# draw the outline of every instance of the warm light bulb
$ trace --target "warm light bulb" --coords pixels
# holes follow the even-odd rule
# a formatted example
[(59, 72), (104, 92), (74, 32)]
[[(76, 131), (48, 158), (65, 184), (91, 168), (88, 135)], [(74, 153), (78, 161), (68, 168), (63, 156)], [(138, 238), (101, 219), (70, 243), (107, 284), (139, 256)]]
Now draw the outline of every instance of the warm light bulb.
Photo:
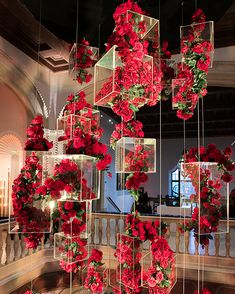
[(50, 201), (49, 204), (50, 209), (53, 210), (55, 206), (55, 201)]

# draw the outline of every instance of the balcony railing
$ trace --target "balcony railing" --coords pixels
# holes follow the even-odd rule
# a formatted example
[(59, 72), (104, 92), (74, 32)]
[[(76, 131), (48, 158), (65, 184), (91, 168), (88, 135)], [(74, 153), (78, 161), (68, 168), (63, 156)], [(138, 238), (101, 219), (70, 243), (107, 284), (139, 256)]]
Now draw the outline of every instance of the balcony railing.
[[(168, 224), (166, 236), (171, 247), (177, 253), (177, 260), (178, 274), (182, 277), (183, 273), (183, 269), (186, 265), (187, 269), (187, 278), (195, 279), (195, 272), (197, 269), (198, 258), (203, 259), (203, 265), (205, 270), (208, 266), (210, 273), (205, 275), (205, 279), (213, 281), (215, 274), (219, 275), (220, 283), (224, 283), (228, 280), (235, 286), (234, 272), (235, 264), (235, 220), (230, 220), (230, 232), (222, 235), (215, 235), (215, 237), (206, 248), (202, 249), (196, 242), (192, 234), (188, 233), (181, 235), (177, 227), (181, 223), (182, 219), (174, 217), (163, 217), (160, 219)], [(25, 268), (27, 263), (33, 268), (34, 272), (34, 278), (42, 273), (42, 267), (44, 272), (47, 271), (59, 270), (58, 262), (53, 260), (53, 237), (52, 233), (47, 239), (45, 243), (45, 237), (42, 238), (42, 245), (35, 250), (27, 250), (22, 236), (8, 233), (8, 224), (3, 222), (0, 226), (0, 256), (1, 260), (0, 269), (0, 293), (10, 293), (13, 288), (16, 289), (27, 281), (22, 279), (20, 285), (19, 282), (12, 283), (10, 277), (17, 279), (19, 270)], [(124, 217), (119, 214), (93, 213), (93, 226), (92, 230), (91, 243), (95, 244), (103, 250), (105, 256), (107, 253), (107, 248), (109, 245), (114, 246), (116, 242), (116, 237), (118, 232), (123, 232), (124, 226)], [(141, 216), (141, 220), (155, 220), (160, 218), (155, 216)], [(9, 284), (7, 289), (4, 284), (6, 280)], [(144, 248), (148, 249), (149, 244), (146, 242)], [(34, 270), (41, 266), (39, 271)], [(48, 263), (43, 268), (43, 263)], [(210, 272), (213, 271), (213, 276)]]

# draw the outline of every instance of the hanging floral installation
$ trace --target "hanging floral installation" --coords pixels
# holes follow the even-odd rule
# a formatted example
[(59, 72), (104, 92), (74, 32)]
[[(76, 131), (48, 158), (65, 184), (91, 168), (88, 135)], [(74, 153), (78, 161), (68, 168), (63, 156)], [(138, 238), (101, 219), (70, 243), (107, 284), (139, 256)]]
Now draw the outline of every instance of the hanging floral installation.
[(83, 38), (79, 44), (75, 43), (72, 47), (70, 51), (69, 62), (69, 72), (73, 79), (77, 81), (79, 84), (88, 83), (92, 80), (93, 74), (92, 69), (99, 56), (99, 49), (95, 47), (91, 47), (89, 43), (89, 41), (84, 38)]
[(27, 129), (27, 140), (25, 144), (25, 150), (43, 151), (47, 151), (51, 149), (53, 147), (53, 143), (48, 141), (44, 136), (43, 124), (43, 120), (42, 116), (38, 115), (32, 121), (30, 125)]
[[(192, 117), (195, 109), (200, 98), (203, 98), (207, 93), (207, 79), (208, 69), (212, 61), (211, 57), (214, 49), (213, 46), (213, 22), (206, 22), (206, 17), (202, 10), (198, 9), (192, 17), (192, 24), (189, 26), (181, 27), (181, 53), (183, 57), (182, 62), (178, 64), (178, 72), (172, 86), (173, 88), (173, 99), (172, 97), (173, 108), (177, 110), (177, 117), (186, 120)], [(209, 34), (210, 37), (205, 38)]]
[[(228, 198), (226, 183), (229, 183), (232, 179), (231, 171), (235, 170), (235, 164), (231, 159), (232, 149), (228, 146), (222, 153), (214, 144), (210, 144), (206, 147), (200, 147), (200, 151), (198, 148), (191, 148), (185, 155), (185, 161), (182, 167), (182, 174), (185, 179), (189, 178), (191, 180), (195, 193), (190, 195), (190, 201), (197, 204), (193, 211), (191, 221), (186, 221), (180, 228), (181, 231), (193, 231), (196, 239), (203, 247), (209, 244), (209, 240), (213, 238), (212, 234), (219, 232), (219, 222), (221, 218), (224, 205), (226, 210)], [(222, 189), (224, 185), (226, 189)]]
[[(117, 7), (113, 15), (115, 28), (106, 45), (106, 52), (96, 64), (99, 52), (84, 39), (80, 45), (75, 43), (70, 54), (70, 73), (79, 84), (89, 83), (92, 77), (92, 69), (95, 65), (94, 100), (96, 105), (109, 107), (121, 118), (121, 123), (116, 124), (110, 139), (110, 145), (116, 152), (116, 171), (128, 175), (125, 179), (123, 188), (127, 189), (136, 202), (139, 197), (139, 187), (148, 181), (148, 173), (156, 173), (156, 139), (144, 138), (143, 124), (136, 119), (136, 114), (143, 105), (155, 106), (162, 97), (164, 101), (169, 97), (169, 93), (173, 91), (173, 106), (177, 111), (177, 116), (185, 120), (191, 118), (199, 99), (206, 95), (208, 69), (212, 62), (213, 38), (205, 40), (205, 31), (213, 26), (211, 22), (206, 23), (204, 13), (199, 9), (194, 13), (190, 27), (181, 27), (181, 52), (183, 59), (176, 72), (171, 64), (171, 56), (166, 40), (160, 49), (159, 40), (159, 21), (146, 15), (142, 9), (132, 0), (128, 0)], [(92, 293), (103, 293), (108, 285), (108, 275), (102, 252), (96, 248), (91, 251), (89, 241), (91, 234), (91, 213), (92, 201), (99, 198), (100, 171), (107, 171), (112, 159), (108, 152), (108, 147), (100, 141), (103, 131), (99, 123), (99, 112), (86, 102), (86, 95), (82, 90), (68, 96), (62, 117), (58, 118), (57, 124), (58, 138), (57, 147), (64, 147), (60, 154), (46, 154), (43, 166), (37, 153), (33, 153), (25, 159), (25, 164), (14, 183), (12, 192), (13, 212), (17, 225), (14, 232), (23, 233), (28, 248), (37, 248), (43, 235), (53, 229), (54, 239), (54, 257), (59, 260), (60, 265), (66, 272), (82, 274), (81, 282), (84, 289)], [(137, 211), (125, 217), (124, 232), (117, 235), (116, 246), (112, 258), (118, 262), (117, 267), (109, 272), (110, 278), (114, 277), (113, 292), (118, 293), (142, 293), (142, 288), (147, 288), (149, 293), (169, 294), (176, 281), (176, 268), (175, 255), (164, 236), (167, 230), (166, 224), (151, 220), (142, 221)], [(222, 152), (211, 144), (207, 147), (191, 148), (185, 155), (183, 164), (185, 177), (191, 181), (195, 192), (191, 197), (192, 202), (200, 203), (200, 208), (194, 207), (192, 219), (181, 226), (180, 231), (193, 230), (196, 240), (206, 246), (214, 233), (218, 231), (222, 208), (221, 185), (231, 181), (232, 177), (230, 173), (235, 167), (231, 159), (231, 149), (228, 148)], [(28, 137), (24, 150), (39, 151), (49, 151), (54, 145), (44, 137), (42, 117), (37, 116), (26, 131)], [(209, 163), (216, 167), (220, 175), (212, 178), (212, 169), (204, 167), (201, 163)], [(147, 256), (142, 247), (147, 240), (150, 244), (150, 251)], [(202, 294), (211, 293), (206, 289), (202, 289)], [(54, 210), (49, 209), (52, 201)]]

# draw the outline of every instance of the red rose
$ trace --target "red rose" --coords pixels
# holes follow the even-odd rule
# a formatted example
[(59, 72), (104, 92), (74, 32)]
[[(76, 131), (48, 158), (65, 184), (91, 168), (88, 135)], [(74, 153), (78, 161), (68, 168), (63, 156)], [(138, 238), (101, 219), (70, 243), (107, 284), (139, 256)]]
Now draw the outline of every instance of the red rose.
[(232, 175), (228, 173), (224, 173), (221, 178), (224, 182), (228, 183), (228, 182), (232, 181), (233, 178)]
[(66, 201), (64, 205), (64, 207), (66, 210), (70, 210), (74, 207), (74, 203), (70, 201)]

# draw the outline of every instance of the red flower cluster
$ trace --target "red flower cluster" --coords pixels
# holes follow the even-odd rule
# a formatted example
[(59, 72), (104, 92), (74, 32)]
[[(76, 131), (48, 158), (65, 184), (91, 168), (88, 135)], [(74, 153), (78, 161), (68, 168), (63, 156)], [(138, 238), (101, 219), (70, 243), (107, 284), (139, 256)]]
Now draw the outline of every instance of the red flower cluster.
[(140, 293), (140, 277), (141, 273), (140, 258), (141, 260), (140, 243), (141, 243), (139, 239), (126, 235), (118, 234), (118, 240), (117, 247), (114, 256), (118, 259), (119, 265), (117, 271), (117, 278), (127, 291), (127, 288), (132, 289), (133, 293)]
[(89, 42), (87, 40), (83, 39), (82, 39), (80, 43), (81, 44), (76, 44), (76, 47), (73, 47), (71, 53), (69, 54), (73, 55), (69, 58), (72, 58), (73, 69), (71, 69), (75, 72), (76, 76), (76, 79), (79, 84), (82, 84), (83, 82), (88, 83), (92, 80), (92, 75), (89, 69), (93, 66), (94, 66), (95, 60), (99, 57), (92, 51), (92, 47), (89, 46)]
[(43, 212), (41, 209), (34, 206), (36, 201), (35, 192), (39, 186), (41, 182), (42, 172), (42, 167), (39, 163), (39, 159), (34, 152), (32, 155), (26, 158), (24, 167), (22, 168), (20, 173), (18, 177), (14, 180), (12, 190), (12, 195), (13, 213), (18, 225), (18, 231), (24, 233), (27, 248), (35, 248), (37, 247), (44, 232), (49, 232), (50, 226), (50, 211), (46, 209)]
[(25, 150), (42, 151), (46, 151), (50, 150), (53, 146), (53, 143), (44, 138), (43, 121), (43, 120), (42, 116), (38, 115), (40, 116), (36, 116), (32, 121), (30, 125), (27, 129), (27, 138), (28, 138), (25, 144)]
[(138, 190), (140, 186), (148, 180), (148, 176), (146, 173), (142, 172), (136, 172), (132, 173), (127, 177), (125, 185), (127, 190), (128, 190), (137, 202), (139, 195)]
[(103, 265), (102, 261), (103, 253), (97, 249), (93, 249), (91, 255), (88, 260), (88, 263), (87, 272), (85, 272), (84, 282), (83, 285), (85, 289), (89, 289), (92, 293), (102, 293), (105, 289), (107, 286), (107, 271), (105, 267), (102, 267)]
[[(108, 95), (110, 100), (108, 103), (116, 114), (122, 117), (123, 121), (126, 122), (130, 121), (133, 117), (135, 112), (146, 103), (152, 106), (156, 104), (159, 99), (159, 95), (161, 91), (161, 77), (162, 75), (158, 68), (153, 66), (152, 59), (147, 56), (148, 50), (149, 42), (143, 39), (147, 29), (146, 24), (141, 15), (143, 12), (137, 4), (130, 0), (118, 6), (114, 14), (115, 28), (113, 34), (109, 37), (107, 47), (108, 51), (113, 45), (117, 45), (117, 53), (121, 60), (122, 66), (115, 67), (114, 80), (114, 90), (112, 86), (113, 82), (113, 77), (111, 77), (103, 86), (97, 96), (96, 101)], [(158, 32), (156, 32), (155, 41), (151, 42), (151, 49), (157, 52), (158, 45)]]
[(127, 122), (123, 122), (115, 125), (115, 129), (111, 135), (110, 141), (110, 145), (114, 150), (115, 148), (116, 142), (123, 137), (127, 137), (140, 138), (144, 137), (144, 133), (142, 129), (143, 129), (143, 125), (140, 121), (136, 120), (134, 120)]
[(147, 286), (151, 289), (150, 293), (160, 293), (165, 294), (169, 293), (169, 290), (173, 285), (175, 281), (175, 264), (174, 255), (167, 242), (164, 238), (158, 237), (153, 241), (151, 246), (152, 260), (151, 266), (148, 269), (143, 275), (143, 279)]
[[(52, 199), (60, 199), (62, 190), (64, 191), (72, 196), (76, 195), (76, 198), (80, 201), (96, 199), (96, 194), (92, 191), (92, 187), (88, 186), (87, 180), (82, 173), (85, 172), (80, 170), (75, 159), (75, 161), (68, 159), (64, 159), (59, 162), (61, 163), (55, 165), (54, 170), (54, 174), (52, 177), (48, 177), (45, 181), (44, 185), (37, 189), (37, 193), (41, 196), (51, 196)], [(83, 168), (86, 169), (85, 162)]]
[(206, 147), (201, 146), (199, 150), (197, 149), (199, 148), (191, 148), (185, 155), (185, 162), (217, 162), (218, 164), (218, 168), (222, 173), (221, 179), (225, 182), (230, 182), (232, 179), (231, 171), (235, 170), (235, 164), (231, 159), (232, 152), (232, 148), (229, 146), (222, 151), (221, 151), (217, 148), (215, 144), (210, 144)]
[[(66, 147), (66, 154), (85, 154), (89, 156), (95, 156), (98, 160), (97, 165), (96, 165), (99, 170), (103, 170), (107, 169), (112, 160), (111, 156), (108, 153), (107, 155), (108, 149), (106, 145), (98, 141), (102, 134), (103, 130), (99, 127), (98, 122), (99, 120), (97, 116), (93, 114), (91, 107), (86, 101), (84, 92), (80, 92), (74, 96), (70, 95), (67, 99), (67, 104), (65, 109), (66, 113), (71, 114), (81, 115), (83, 119), (79, 118), (74, 120), (69, 117), (68, 131), (64, 134), (66, 135), (61, 137), (57, 140), (68, 140), (68, 143)], [(83, 127), (88, 124), (86, 123), (89, 119), (89, 130)], [(71, 128), (72, 130), (72, 139), (71, 136)], [(80, 123), (84, 120), (84, 124)]]
[(62, 256), (63, 256), (63, 260), (60, 261), (60, 266), (67, 272), (74, 272), (74, 273), (78, 272), (80, 268), (84, 265), (84, 262), (88, 254), (87, 250), (86, 249), (87, 241), (86, 239), (82, 239), (78, 236), (74, 237), (68, 237), (64, 238), (60, 245), (59, 250), (60, 251)]
[[(175, 85), (178, 89), (173, 98), (173, 107), (177, 109), (177, 116), (182, 119), (186, 120), (192, 117), (199, 98), (203, 98), (206, 94), (208, 68), (210, 64), (210, 54), (213, 50), (212, 44), (210, 42), (203, 39), (203, 33), (205, 29), (205, 16), (201, 9), (198, 9), (192, 17), (192, 21), (191, 30), (188, 30), (187, 34), (182, 38), (181, 43), (181, 52), (183, 55), (183, 63), (179, 63), (178, 73), (176, 77), (178, 79), (184, 79), (183, 84)], [(196, 23), (197, 20), (200, 23)]]
[(129, 151), (125, 157), (124, 162), (125, 166), (125, 170), (139, 172), (146, 172), (154, 169), (154, 159), (153, 161), (154, 155), (152, 151), (153, 150), (146, 150), (143, 145), (134, 145), (134, 151)]
[(84, 91), (81, 91), (75, 94), (71, 94), (67, 97), (66, 102), (66, 104), (64, 110), (64, 115), (74, 114), (79, 115), (80, 115), (80, 111), (87, 107), (87, 108), (91, 108), (92, 107), (91, 104), (87, 103), (85, 98), (86, 98)]
[(163, 235), (166, 233), (166, 229), (167, 227), (166, 223), (162, 222), (160, 228), (160, 224), (158, 220), (152, 221), (142, 221), (140, 220), (138, 212), (136, 210), (136, 212), (132, 214), (128, 214), (125, 221), (126, 227), (126, 233), (131, 236), (134, 237), (138, 238), (143, 242), (147, 240), (151, 241), (151, 242), (155, 240), (159, 235)]

